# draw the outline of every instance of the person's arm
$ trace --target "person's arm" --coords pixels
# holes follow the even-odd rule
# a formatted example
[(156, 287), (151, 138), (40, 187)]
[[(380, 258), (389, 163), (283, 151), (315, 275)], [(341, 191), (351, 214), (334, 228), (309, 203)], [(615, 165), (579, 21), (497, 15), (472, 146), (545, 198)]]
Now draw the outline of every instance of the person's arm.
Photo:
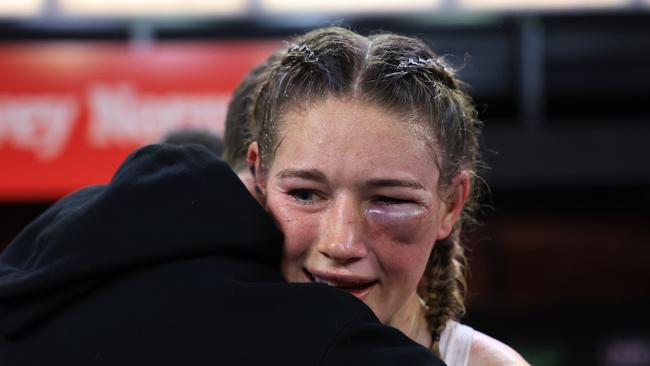
[(360, 319), (351, 322), (341, 329), (329, 347), (320, 364), (322, 366), (335, 366), (348, 365), (357, 366), (366, 365), (370, 366), (411, 365), (442, 366), (446, 365), (429, 350), (414, 342), (402, 333), (394, 328), (379, 324), (376, 320)]

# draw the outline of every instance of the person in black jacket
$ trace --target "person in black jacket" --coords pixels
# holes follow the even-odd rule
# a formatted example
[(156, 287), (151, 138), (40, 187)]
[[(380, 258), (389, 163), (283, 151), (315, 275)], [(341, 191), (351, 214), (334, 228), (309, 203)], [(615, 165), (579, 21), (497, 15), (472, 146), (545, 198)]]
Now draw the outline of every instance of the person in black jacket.
[(282, 238), (273, 221), (252, 197), (228, 166), (202, 147), (154, 145), (139, 149), (127, 159), (108, 185), (83, 189), (60, 200), (21, 232), (0, 257), (0, 365), (197, 365), (443, 365), (427, 350), (414, 343), (397, 330), (382, 326), (366, 306), (348, 293), (317, 284), (286, 284), (279, 271)]

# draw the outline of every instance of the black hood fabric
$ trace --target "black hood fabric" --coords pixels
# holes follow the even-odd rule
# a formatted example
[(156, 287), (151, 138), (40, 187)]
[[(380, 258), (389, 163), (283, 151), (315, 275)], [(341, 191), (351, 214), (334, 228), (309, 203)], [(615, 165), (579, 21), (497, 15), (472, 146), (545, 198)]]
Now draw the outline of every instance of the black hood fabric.
[[(242, 184), (232, 184), (237, 178), (230, 168), (207, 150), (198, 146), (151, 145), (134, 152), (123, 164), (108, 185), (91, 187), (76, 192), (59, 201), (23, 230), (0, 256), (0, 333), (8, 339), (54, 314), (81, 295), (116, 275), (174, 260), (216, 256), (252, 260), (275, 268), (279, 267), (282, 237), (271, 218), (253, 198)], [(216, 209), (229, 215), (214, 215)], [(250, 230), (250, 223), (255, 223), (256, 230)], [(233, 178), (224, 180), (224, 174)]]

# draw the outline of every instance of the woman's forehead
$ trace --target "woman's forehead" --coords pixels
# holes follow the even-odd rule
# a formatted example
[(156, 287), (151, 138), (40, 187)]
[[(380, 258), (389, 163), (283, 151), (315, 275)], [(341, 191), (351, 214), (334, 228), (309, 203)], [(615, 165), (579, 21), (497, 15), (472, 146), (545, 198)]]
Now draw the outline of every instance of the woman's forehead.
[(290, 111), (284, 116), (274, 162), (286, 167), (305, 169), (320, 169), (332, 172), (346, 171), (375, 176), (388, 176), (399, 174), (421, 175), (429, 177), (437, 172), (437, 166), (433, 160), (428, 141), (422, 137), (422, 126), (406, 124), (399, 116), (374, 104), (336, 99), (330, 99), (317, 103), (313, 103), (307, 108)]
[(289, 144), (286, 148), (296, 149), (302, 146), (318, 150), (322, 153), (330, 152), (335, 154), (354, 153), (381, 153), (389, 151), (394, 155), (410, 153), (416, 155), (418, 159), (435, 161), (437, 145), (430, 127), (419, 119), (416, 113), (408, 113), (388, 109), (376, 103), (341, 97), (329, 97), (287, 110), (281, 119), (276, 148)]

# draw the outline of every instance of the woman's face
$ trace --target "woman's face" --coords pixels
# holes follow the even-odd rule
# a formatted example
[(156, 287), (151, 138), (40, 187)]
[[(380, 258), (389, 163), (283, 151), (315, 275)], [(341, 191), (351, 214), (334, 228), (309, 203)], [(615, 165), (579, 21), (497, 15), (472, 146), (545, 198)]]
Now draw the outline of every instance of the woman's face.
[(437, 190), (439, 173), (430, 148), (412, 125), (407, 125), (394, 114), (376, 105), (331, 98), (302, 110), (289, 111), (284, 117), (280, 134), (280, 144), (267, 172), (258, 175), (258, 184), (262, 191), (267, 209), (272, 213), (285, 236), (282, 270), (288, 282), (322, 282), (346, 290), (366, 303), (383, 323), (390, 323), (409, 299), (413, 300), (434, 242), (447, 236), (458, 216), (453, 204), (444, 203)]

